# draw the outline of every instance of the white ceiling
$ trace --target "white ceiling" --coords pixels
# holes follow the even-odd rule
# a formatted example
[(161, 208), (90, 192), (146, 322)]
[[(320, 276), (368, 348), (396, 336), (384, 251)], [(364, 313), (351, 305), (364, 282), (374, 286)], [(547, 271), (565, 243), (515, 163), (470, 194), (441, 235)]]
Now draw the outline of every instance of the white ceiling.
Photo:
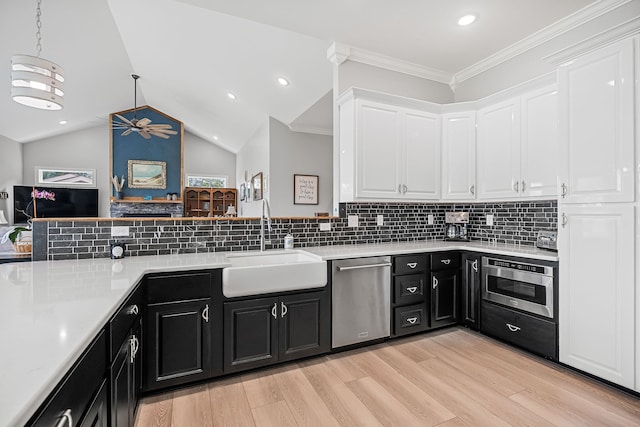
[[(148, 104), (184, 122), (187, 130), (236, 153), (252, 134), (271, 116), (286, 124), (323, 128), (322, 120), (330, 120), (332, 77), (332, 64), (326, 59), (327, 49), (334, 41), (411, 63), (453, 76), (530, 35), (597, 1), (591, 0), (306, 0), (42, 0), (42, 56), (65, 68), (65, 108), (57, 112), (36, 110), (14, 103), (9, 96), (10, 76), (9, 61), (12, 54), (35, 54), (35, 0), (1, 0), (0, 5), (0, 56), (5, 66), (0, 67), (0, 81), (7, 83), (6, 95), (0, 98), (0, 134), (15, 141), (27, 142), (89, 126), (103, 125), (108, 136), (108, 114), (133, 107), (133, 72), (140, 75), (138, 105)], [(456, 26), (456, 19), (469, 11), (480, 16), (475, 24), (465, 28)], [(277, 76), (284, 76), (292, 82), (287, 88), (274, 83)], [(231, 101), (226, 96), (227, 91), (235, 93), (239, 99)], [(63, 126), (57, 123), (64, 119), (70, 123)]]

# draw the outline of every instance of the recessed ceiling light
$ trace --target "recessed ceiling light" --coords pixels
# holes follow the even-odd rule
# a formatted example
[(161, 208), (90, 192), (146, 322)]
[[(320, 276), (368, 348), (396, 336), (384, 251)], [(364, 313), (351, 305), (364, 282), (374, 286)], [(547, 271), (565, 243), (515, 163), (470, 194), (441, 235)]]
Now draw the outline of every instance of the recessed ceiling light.
[(286, 78), (282, 77), (278, 77), (277, 80), (278, 83), (283, 86), (287, 86), (289, 85), (289, 81)]
[(238, 97), (234, 94), (230, 92), (228, 93), (227, 94), (228, 98), (232, 100), (236, 100), (237, 98)]
[(60, 126), (61, 125), (64, 125), (68, 123), (68, 121), (66, 120), (63, 120), (59, 121)]
[(219, 138), (218, 136), (213, 136), (213, 138), (216, 142)]
[(466, 26), (472, 24), (476, 19), (477, 17), (475, 16), (477, 15), (469, 14), (462, 17), (458, 20), (458, 25), (462, 26)]

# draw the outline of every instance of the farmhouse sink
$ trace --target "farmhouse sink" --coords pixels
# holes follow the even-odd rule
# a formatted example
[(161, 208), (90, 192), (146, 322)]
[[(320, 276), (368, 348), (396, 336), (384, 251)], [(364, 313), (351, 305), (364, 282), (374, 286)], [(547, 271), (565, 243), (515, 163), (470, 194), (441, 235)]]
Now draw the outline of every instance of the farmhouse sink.
[(231, 254), (226, 256), (232, 267), (223, 268), (223, 294), (227, 298), (323, 287), (327, 284), (327, 267), (326, 262), (317, 257), (303, 251), (291, 250), (284, 251), (269, 251), (257, 253)]

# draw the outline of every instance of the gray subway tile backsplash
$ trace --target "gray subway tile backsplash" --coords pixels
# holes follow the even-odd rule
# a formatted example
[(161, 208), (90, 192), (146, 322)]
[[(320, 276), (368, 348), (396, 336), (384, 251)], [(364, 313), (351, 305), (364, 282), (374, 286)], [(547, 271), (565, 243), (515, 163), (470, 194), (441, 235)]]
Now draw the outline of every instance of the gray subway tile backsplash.
[[(273, 219), (269, 248), (283, 248), (284, 237), (291, 229), (296, 247), (435, 240), (443, 239), (445, 227), (445, 211), (468, 211), (470, 218), (468, 232), (471, 240), (526, 245), (534, 245), (538, 230), (555, 230), (557, 226), (557, 202), (553, 200), (485, 203), (349, 203), (345, 205), (346, 215), (359, 215), (359, 226), (355, 228), (348, 227), (346, 218)], [(180, 218), (169, 218), (160, 220), (142, 219), (112, 221), (104, 218), (96, 221), (61, 221), (35, 222), (33, 260), (53, 260), (109, 257), (110, 243), (117, 240), (127, 243), (127, 256), (212, 252), (259, 250), (259, 219), (219, 219), (209, 220)], [(111, 228), (115, 226), (129, 225), (129, 237), (111, 238)], [(320, 231), (318, 225), (323, 222), (331, 222), (331, 231)], [(485, 225), (486, 214), (494, 214), (494, 226)], [(384, 216), (384, 225), (377, 226), (377, 218), (380, 214)], [(428, 214), (434, 215), (434, 225), (427, 225)]]

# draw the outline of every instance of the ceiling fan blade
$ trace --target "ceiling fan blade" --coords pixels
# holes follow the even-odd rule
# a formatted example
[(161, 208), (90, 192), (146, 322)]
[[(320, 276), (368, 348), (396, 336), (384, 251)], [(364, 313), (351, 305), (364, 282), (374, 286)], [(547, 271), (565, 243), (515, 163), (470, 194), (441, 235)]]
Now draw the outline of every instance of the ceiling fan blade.
[(156, 132), (152, 130), (150, 130), (149, 133), (150, 134), (154, 136), (156, 136), (165, 139), (169, 139), (169, 136), (161, 133)]
[(151, 120), (147, 118), (142, 118), (135, 124), (139, 127), (143, 127), (151, 123)]
[(148, 126), (160, 129), (171, 129), (172, 127), (172, 125), (168, 124), (153, 124)]
[(122, 116), (118, 114), (113, 114), (125, 123), (131, 126), (133, 126), (133, 123), (129, 120)]
[(132, 134), (132, 130), (130, 129), (128, 129), (124, 131), (121, 135), (122, 136), (126, 136), (130, 134), (131, 132)]
[(145, 130), (143, 130), (138, 133), (144, 137), (142, 138), (148, 139), (152, 138), (151, 137), (149, 133)]
[(166, 129), (160, 128), (160, 129), (152, 127), (148, 127), (147, 129), (158, 133), (162, 133), (168, 135), (175, 135), (178, 133), (175, 131), (170, 129)]

